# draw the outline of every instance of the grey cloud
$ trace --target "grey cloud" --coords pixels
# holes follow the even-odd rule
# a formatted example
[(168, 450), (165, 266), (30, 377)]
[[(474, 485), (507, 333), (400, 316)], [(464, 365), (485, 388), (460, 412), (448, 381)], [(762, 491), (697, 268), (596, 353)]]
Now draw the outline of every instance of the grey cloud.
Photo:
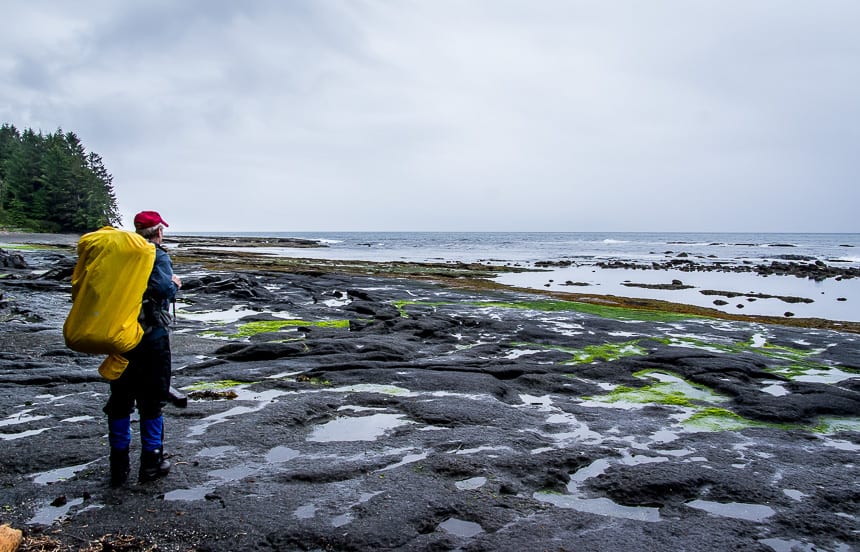
[[(102, 154), (114, 175), (121, 206), (131, 213), (153, 197), (168, 197), (177, 229), (213, 230), (226, 212), (235, 229), (337, 229), (606, 230), (857, 230), (848, 206), (860, 201), (852, 144), (857, 144), (860, 106), (853, 97), (860, 80), (860, 39), (854, 29), (860, 7), (848, 1), (809, 6), (779, 2), (622, 2), (607, 6), (580, 1), (528, 3), (516, 0), (405, 2), (198, 2), (109, 2), (22, 8), (19, 19), (34, 28), (0, 37), (0, 117), (17, 125), (75, 130), (88, 147)], [(55, 32), (38, 33), (40, 24)]]

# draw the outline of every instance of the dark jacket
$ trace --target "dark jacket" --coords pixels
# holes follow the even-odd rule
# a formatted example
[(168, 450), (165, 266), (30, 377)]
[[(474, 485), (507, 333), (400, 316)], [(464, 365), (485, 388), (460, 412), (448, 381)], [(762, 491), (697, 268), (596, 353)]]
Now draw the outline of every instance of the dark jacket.
[(142, 306), (139, 320), (144, 332), (143, 340), (152, 340), (167, 334), (169, 325), (171, 323), (170, 306), (175, 297), (178, 288), (172, 280), (173, 272), (172, 263), (168, 254), (161, 246), (156, 245), (156, 255), (154, 265), (148, 281), (147, 289), (144, 293)]

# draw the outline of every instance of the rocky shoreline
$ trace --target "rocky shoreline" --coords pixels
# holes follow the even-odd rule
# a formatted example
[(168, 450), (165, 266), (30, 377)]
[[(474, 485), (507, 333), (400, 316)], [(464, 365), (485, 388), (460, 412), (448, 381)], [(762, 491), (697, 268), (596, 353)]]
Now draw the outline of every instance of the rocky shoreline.
[(19, 255), (27, 266), (0, 269), (0, 522), (25, 531), (21, 550), (605, 550), (635, 549), (724, 550), (849, 550), (860, 545), (857, 453), (860, 449), (860, 349), (856, 330), (807, 322), (721, 316), (585, 295), (525, 293), (472, 277), (496, 269), (481, 265), (332, 262), (215, 254), (200, 247), (176, 245), (173, 255), (184, 282), (174, 332), (174, 385), (189, 396), (188, 408), (166, 410), (167, 446), (175, 468), (165, 480), (113, 490), (107, 485), (106, 430), (101, 409), (108, 389), (95, 370), (101, 359), (65, 349), (60, 331), (68, 308), (68, 277), (75, 258), (70, 243), (43, 243), (43, 247), (6, 252)]

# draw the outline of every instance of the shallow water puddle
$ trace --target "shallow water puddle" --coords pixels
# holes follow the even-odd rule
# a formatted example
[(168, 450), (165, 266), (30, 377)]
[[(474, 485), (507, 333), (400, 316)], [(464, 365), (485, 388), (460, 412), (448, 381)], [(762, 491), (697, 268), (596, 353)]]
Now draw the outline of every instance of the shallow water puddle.
[(308, 441), (321, 442), (348, 441), (372, 441), (384, 435), (387, 431), (413, 422), (402, 419), (406, 416), (399, 414), (375, 414), (370, 416), (352, 417), (341, 417), (316, 427), (307, 439)]
[(784, 396), (790, 393), (781, 383), (775, 383), (762, 388), (761, 391), (770, 395), (775, 396)]
[(801, 501), (808, 495), (798, 490), (792, 489), (783, 489), (783, 494), (791, 498), (796, 501)]
[(823, 442), (824, 445), (840, 450), (851, 451), (860, 451), (860, 445), (854, 443), (846, 440), (824, 439)]
[(32, 430), (16, 433), (9, 434), (7, 433), (0, 433), (0, 440), (4, 440), (6, 441), (19, 439), (37, 435), (54, 428), (42, 428), (40, 429)]
[(354, 392), (359, 393), (361, 392), (376, 393), (397, 396), (416, 396), (410, 390), (393, 385), (369, 384), (356, 384), (353, 385), (329, 389), (325, 390), (332, 392), (343, 392), (350, 393)]
[(36, 409), (27, 409), (15, 414), (13, 414), (2, 420), (0, 420), (0, 427), (5, 427), (27, 423), (49, 418), (51, 416), (43, 415), (33, 416), (29, 414)]
[(461, 455), (466, 455), (479, 453), (484, 452), (509, 451), (514, 451), (511, 447), (502, 445), (498, 446), (492, 446), (489, 445), (485, 446), (481, 446), (468, 449), (458, 449), (450, 453)]
[[(560, 494), (545, 492), (536, 492), (532, 496), (539, 501), (552, 504), (558, 507), (571, 509), (581, 512), (620, 518), (649, 522), (657, 522), (661, 521), (658, 508), (648, 507), (635, 507), (620, 505), (605, 497), (597, 498), (583, 498), (579, 487), (581, 483), (588, 479), (602, 474), (611, 465), (608, 459), (598, 459), (591, 464), (571, 474), (567, 488), (568, 494)], [(633, 457), (629, 457), (632, 463), (642, 463)], [(650, 457), (643, 457), (653, 461)]]
[[(182, 309), (177, 310), (176, 314), (178, 318), (200, 322), (211, 322), (230, 323), (235, 322), (248, 315), (258, 315), (262, 312), (253, 310), (244, 305), (233, 305), (230, 309), (217, 311), (199, 311), (193, 312)], [(268, 313), (271, 314), (278, 316), (273, 313)]]
[(77, 498), (67, 502), (60, 506), (54, 506), (47, 504), (35, 512), (34, 516), (26, 523), (29, 525), (42, 525), (49, 526), (67, 514), (74, 507), (83, 504), (83, 498)]
[(834, 384), (860, 376), (857, 372), (847, 372), (835, 367), (827, 367), (820, 365), (793, 365), (787, 366), (768, 368), (767, 371), (771, 373), (780, 375), (794, 381), (812, 383)]
[(196, 456), (200, 457), (209, 458), (216, 458), (220, 457), (224, 455), (228, 452), (236, 449), (236, 446), (219, 446), (217, 447), (210, 447), (202, 449), (197, 452)]
[(217, 486), (243, 479), (258, 472), (261, 469), (253, 465), (243, 464), (227, 468), (212, 470), (207, 474), (214, 479), (195, 487), (184, 489), (175, 489), (164, 494), (164, 500), (169, 501), (192, 501), (203, 500), (210, 494), (214, 492)]
[(481, 477), (479, 476), (455, 482), (456, 488), (460, 490), (475, 490), (485, 485), (487, 481), (487, 477)]
[(534, 396), (526, 394), (520, 394), (520, 399), (523, 403), (523, 407), (534, 407), (543, 412), (550, 412), (546, 419), (546, 423), (550, 425), (564, 425), (570, 427), (572, 431), (554, 433), (539, 432), (543, 435), (550, 437), (560, 446), (565, 446), (573, 442), (580, 442), (588, 444), (599, 444), (603, 442), (603, 437), (598, 433), (591, 430), (586, 423), (580, 421), (573, 415), (553, 405), (552, 399), (549, 395), (539, 396)]
[(444, 521), (438, 525), (438, 528), (443, 530), (444, 532), (461, 537), (472, 537), (484, 532), (483, 528), (479, 524), (451, 517)]
[(211, 426), (228, 420), (233, 417), (254, 412), (260, 411), (277, 398), (288, 393), (278, 390), (269, 390), (258, 393), (244, 390), (245, 393), (241, 394), (236, 400), (252, 402), (258, 403), (253, 406), (238, 406), (223, 412), (211, 415), (203, 419), (197, 424), (189, 428), (188, 436), (197, 436), (201, 435)]
[(405, 455), (401, 460), (394, 464), (385, 467), (376, 471), (385, 471), (397, 468), (398, 467), (423, 460), (427, 458), (429, 454), (427, 451), (422, 453), (412, 454)]
[(286, 462), (300, 455), (300, 451), (284, 446), (276, 446), (267, 453), (265, 457), (266, 462), (273, 464)]
[(311, 504), (298, 507), (293, 513), (294, 517), (298, 519), (311, 519), (316, 515), (317, 507)]
[(381, 490), (376, 492), (364, 492), (360, 493), (358, 501), (346, 506), (347, 511), (331, 518), (331, 525), (334, 527), (341, 527), (349, 523), (353, 520), (353, 515), (349, 510), (358, 505), (365, 503), (375, 496), (381, 494)]
[(648, 507), (633, 507), (620, 505), (607, 498), (584, 499), (568, 495), (558, 495), (547, 493), (535, 493), (534, 498), (542, 502), (549, 503), (561, 508), (566, 508), (585, 513), (649, 522), (660, 522), (659, 509)]
[(203, 485), (187, 489), (175, 489), (164, 494), (164, 501), (193, 501), (204, 500), (206, 496), (215, 490), (215, 485)]
[(761, 522), (777, 513), (771, 508), (765, 505), (731, 502), (733, 503), (724, 503), (702, 500), (694, 500), (685, 503), (686, 506), (705, 511), (711, 514), (719, 516), (750, 521)]
[(814, 544), (807, 543), (800, 541), (791, 539), (765, 538), (757, 541), (769, 547), (776, 552), (820, 552), (830, 550), (837, 552), (849, 552), (853, 549), (847, 545), (839, 543), (836, 548), (830, 548), (820, 547)]
[(63, 423), (75, 423), (93, 420), (97, 419), (94, 416), (84, 415), (83, 416), (79, 416), (67, 418), (60, 420)]
[(39, 485), (47, 485), (68, 479), (72, 477), (77, 473), (84, 470), (92, 464), (101, 461), (100, 459), (83, 464), (65, 467), (38, 473), (28, 476), (33, 479), (33, 482)]

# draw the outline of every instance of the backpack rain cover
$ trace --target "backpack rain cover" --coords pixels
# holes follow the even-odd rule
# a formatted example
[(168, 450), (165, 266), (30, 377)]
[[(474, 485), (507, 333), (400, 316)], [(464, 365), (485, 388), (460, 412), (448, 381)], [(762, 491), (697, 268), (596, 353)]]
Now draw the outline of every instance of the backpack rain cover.
[(143, 330), (138, 321), (143, 297), (155, 259), (155, 246), (138, 234), (106, 226), (80, 237), (77, 248), (78, 258), (71, 280), (73, 305), (62, 329), (66, 344), (72, 350), (86, 353), (118, 355), (134, 348), (142, 340)]

